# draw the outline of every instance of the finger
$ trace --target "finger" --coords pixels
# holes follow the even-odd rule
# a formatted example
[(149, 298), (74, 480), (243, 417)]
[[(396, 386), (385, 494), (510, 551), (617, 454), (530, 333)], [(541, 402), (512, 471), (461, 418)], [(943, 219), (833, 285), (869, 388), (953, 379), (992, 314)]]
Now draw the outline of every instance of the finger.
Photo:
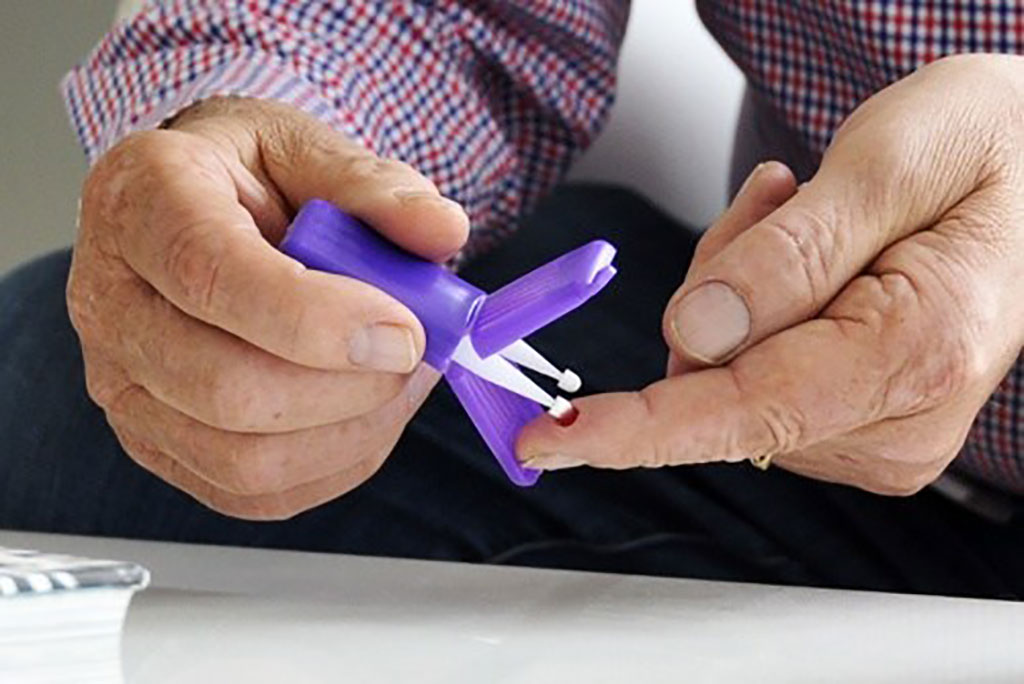
[(287, 490), (264, 494), (242, 495), (222, 489), (198, 476), (175, 459), (170, 457), (157, 448), (125, 431), (118, 431), (118, 437), (127, 454), (141, 467), (180, 490), (184, 491), (205, 506), (224, 515), (242, 519), (258, 521), (285, 520), (336, 498), (363, 483), (379, 469), (387, 455), (387, 451), (376, 453), (371, 457), (354, 463), (347, 469), (323, 479), (299, 485)]
[[(131, 316), (132, 326), (121, 326), (121, 333), (112, 338), (116, 355), (132, 379), (160, 401), (194, 419), (212, 427), (238, 432), (280, 433), (336, 423), (372, 411), (395, 397), (409, 381), (410, 375), (323, 370), (295, 364), (260, 349), (235, 336), (182, 313), (141, 280), (135, 279), (108, 293), (107, 316)], [(105, 323), (108, 330), (116, 329), (120, 322), (112, 318)]]
[[(440, 261), (452, 256), (465, 243), (469, 228), (468, 218), (459, 204), (441, 196), (433, 182), (408, 165), (395, 160), (383, 159), (325, 124), (284, 103), (215, 98), (199, 104), (175, 121), (174, 128), (199, 134), (209, 139), (221, 141), (257, 177), (275, 192), (279, 191), (293, 211), (311, 198), (326, 199), (362, 219), (396, 243), (421, 256)], [(283, 231), (271, 230), (268, 234), (276, 240), (283, 236)]]
[(213, 153), (186, 134), (164, 131), (167, 137), (147, 138), (132, 151), (151, 160), (129, 177), (111, 181), (110, 185), (125, 184), (134, 199), (111, 216), (118, 227), (118, 246), (127, 263), (179, 309), (192, 316), (231, 333), (275, 355), (309, 367), (338, 370), (365, 369), (409, 373), (421, 356), (425, 337), (419, 321), (403, 305), (376, 288), (352, 279), (308, 270), (267, 243), (244, 208), (237, 203), (233, 181)]
[(302, 114), (280, 118), (274, 125), (258, 132), (261, 157), (267, 174), (293, 206), (297, 207), (313, 198), (325, 199), (360, 218), (400, 246), (422, 257), (441, 261), (449, 258), (463, 246), (469, 234), (469, 218), (459, 204), (442, 196), (433, 182), (406, 163), (393, 159), (384, 159), (356, 145), (326, 125)]
[(935, 152), (910, 140), (910, 133), (889, 139), (877, 126), (853, 126), (850, 134), (840, 136), (825, 157), (818, 173), (781, 207), (733, 240), (727, 247), (691, 271), (666, 314), (665, 325), (670, 345), (675, 352), (704, 364), (719, 363), (780, 330), (813, 317), (887, 245), (931, 225), (971, 190), (979, 175), (976, 163), (955, 169), (923, 168)]
[[(796, 181), (790, 169), (780, 162), (768, 161), (757, 166), (743, 184), (730, 206), (709, 230), (701, 238), (689, 267), (690, 272), (716, 255), (740, 234), (769, 215), (791, 197), (796, 191)], [(690, 371), (704, 365), (670, 351), (666, 375), (671, 376)], [(666, 317), (665, 337), (670, 340), (670, 320)], [(671, 309), (673, 300), (666, 309)]]
[(690, 265), (690, 271), (706, 262), (720, 252), (739, 235), (768, 216), (793, 196), (797, 190), (797, 182), (790, 168), (780, 161), (766, 161), (755, 167), (743, 184), (728, 208), (702, 236)]
[(528, 426), (519, 439), (519, 454), (533, 467), (545, 468), (544, 461), (551, 456), (608, 467), (730, 461), (794, 452), (887, 417), (912, 414), (930, 408), (956, 388), (944, 384), (949, 370), (942, 358), (960, 342), (942, 340), (921, 308), (921, 299), (907, 277), (891, 274), (878, 277), (865, 276), (851, 283), (831, 311), (837, 318), (812, 320), (771, 337), (735, 359), (729, 366), (709, 369), (658, 382), (639, 392), (588, 397), (576, 401), (580, 416), (572, 426), (563, 428), (541, 419)]
[[(407, 421), (426, 397), (438, 377), (431, 369), (420, 369), (407, 391), (373, 414), (326, 426), (279, 434), (238, 433), (215, 429), (194, 420), (157, 400), (143, 388), (136, 386), (127, 389), (107, 411), (110, 423), (118, 429), (155, 448), (199, 479), (221, 492), (248, 497), (277, 494), (322, 480), (329, 480), (337, 485), (341, 480), (333, 479), (337, 474), (351, 471), (359, 462), (369, 459), (376, 462), (390, 451)], [(352, 488), (359, 482), (343, 480)]]

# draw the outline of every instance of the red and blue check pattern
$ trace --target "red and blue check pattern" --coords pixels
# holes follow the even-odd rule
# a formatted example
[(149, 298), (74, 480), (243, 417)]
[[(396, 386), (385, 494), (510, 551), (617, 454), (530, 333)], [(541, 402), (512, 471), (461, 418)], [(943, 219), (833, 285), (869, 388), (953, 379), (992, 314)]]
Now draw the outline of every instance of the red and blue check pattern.
[(751, 85), (767, 97), (812, 150), (821, 154), (844, 118), (871, 95), (923, 65), (947, 55), (978, 52), (1024, 54), (1024, 3), (1012, 0), (696, 0), (703, 21), (747, 76)]
[(222, 93), (281, 99), (303, 108), (383, 155), (408, 161), (434, 180), (443, 193), (465, 205), (475, 229), (475, 250), (511, 228), (524, 209), (564, 174), (576, 153), (590, 143), (611, 107), (615, 82), (615, 57), (629, 7), (623, 3), (523, 1), (456, 2), (284, 0), (171, 0), (154, 4), (113, 28), (87, 59), (67, 76), (62, 87), (76, 131), (91, 161), (129, 131), (150, 127), (192, 101)]
[[(501, 238), (532, 203), (558, 180), (599, 131), (613, 102), (617, 53), (630, 7), (627, 0), (168, 0), (150, 3), (144, 10), (114, 27), (86, 60), (67, 75), (62, 87), (72, 122), (91, 161), (130, 131), (153, 127), (189, 103), (222, 93), (284, 100), (325, 121), (381, 154), (411, 163), (435, 181), (443, 193), (465, 205), (474, 227), (471, 249), (478, 250)], [(843, 119), (866, 97), (930, 60), (956, 52), (1024, 52), (1024, 5), (1010, 0), (825, 0), (696, 0), (705, 23), (747, 75), (752, 86), (765, 94), (813, 151), (821, 153)], [(958, 465), (1002, 487), (1024, 493), (1024, 362), (1019, 361), (978, 417)]]

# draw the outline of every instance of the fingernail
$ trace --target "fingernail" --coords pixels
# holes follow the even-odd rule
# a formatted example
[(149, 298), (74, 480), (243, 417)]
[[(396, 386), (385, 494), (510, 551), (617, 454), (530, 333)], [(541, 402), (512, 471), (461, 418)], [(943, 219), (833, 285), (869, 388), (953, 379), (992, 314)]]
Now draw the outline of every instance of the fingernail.
[(736, 193), (735, 197), (741, 196), (748, 188), (751, 184), (753, 180), (765, 166), (764, 162), (757, 164), (747, 177), (739, 189)]
[(349, 341), (349, 360), (354, 365), (379, 371), (405, 373), (413, 370), (416, 363), (416, 353), (413, 335), (406, 327), (390, 324), (375, 324), (357, 331)]
[(750, 331), (750, 313), (743, 299), (726, 283), (719, 281), (710, 281), (692, 291), (676, 304), (671, 320), (674, 333), (680, 346), (692, 357), (710, 363), (717, 362), (725, 357), (745, 341)]
[(585, 464), (583, 460), (566, 456), (561, 454), (542, 454), (530, 458), (523, 462), (523, 466), (529, 468), (548, 471), (572, 468), (581, 466)]

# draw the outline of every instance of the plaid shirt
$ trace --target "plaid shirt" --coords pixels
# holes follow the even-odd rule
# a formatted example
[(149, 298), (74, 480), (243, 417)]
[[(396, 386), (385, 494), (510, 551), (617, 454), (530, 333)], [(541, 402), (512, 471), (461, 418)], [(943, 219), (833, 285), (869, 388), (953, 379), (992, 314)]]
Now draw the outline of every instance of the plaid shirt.
[[(311, 113), (381, 154), (407, 161), (432, 178), (444, 193), (465, 205), (474, 226), (471, 250), (486, 247), (515, 226), (517, 217), (558, 180), (601, 128), (614, 98), (616, 54), (625, 29), (629, 2), (609, 0), (346, 0), (168, 0), (154, 4), (114, 27), (90, 55), (63, 80), (63, 91), (72, 122), (91, 161), (130, 131), (152, 127), (190, 102), (221, 93), (280, 99)], [(842, 119), (871, 94), (939, 56), (963, 52), (1024, 53), (1024, 5), (1010, 0), (697, 0), (703, 20), (756, 88), (773, 104), (814, 153), (821, 154)], [(957, 466), (1003, 488), (1024, 494), (1024, 360), (1022, 356), (977, 418)]]

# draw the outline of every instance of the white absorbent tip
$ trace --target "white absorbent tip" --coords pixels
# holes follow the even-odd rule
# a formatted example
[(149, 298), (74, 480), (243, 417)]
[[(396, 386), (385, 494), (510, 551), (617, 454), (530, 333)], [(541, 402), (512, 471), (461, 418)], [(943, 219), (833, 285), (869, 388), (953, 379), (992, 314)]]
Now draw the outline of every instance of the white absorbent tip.
[(582, 388), (582, 382), (579, 376), (569, 368), (562, 371), (557, 386), (559, 389), (567, 393), (576, 393)]
[(563, 397), (557, 396), (547, 412), (551, 416), (557, 420), (563, 418), (573, 411), (574, 409), (571, 403)]

